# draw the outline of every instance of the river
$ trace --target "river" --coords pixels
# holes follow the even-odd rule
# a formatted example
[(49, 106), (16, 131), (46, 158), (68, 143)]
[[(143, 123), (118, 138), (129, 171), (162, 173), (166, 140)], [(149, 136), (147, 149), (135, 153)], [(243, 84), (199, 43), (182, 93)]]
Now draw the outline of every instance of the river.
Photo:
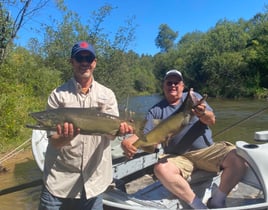
[[(245, 99), (241, 100), (232, 100), (208, 98), (208, 102), (214, 109), (216, 116), (216, 124), (212, 128), (214, 135), (214, 140), (216, 141), (225, 140), (233, 142), (233, 143), (238, 140), (243, 140), (249, 142), (254, 142), (254, 131), (268, 130), (268, 101), (252, 100)], [(8, 169), (8, 172), (0, 174), (0, 190), (21, 184), (33, 181), (41, 178), (41, 173), (32, 157), (30, 146), (29, 148), (21, 152), (2, 164)], [(0, 196), (0, 209), (7, 210), (33, 210), (37, 209), (41, 187), (40, 186)], [(143, 116), (149, 108), (158, 101), (159, 101), (160, 97), (156, 95), (150, 96), (129, 97), (124, 106), (135, 113), (136, 116)], [(261, 110), (265, 110), (262, 113)]]

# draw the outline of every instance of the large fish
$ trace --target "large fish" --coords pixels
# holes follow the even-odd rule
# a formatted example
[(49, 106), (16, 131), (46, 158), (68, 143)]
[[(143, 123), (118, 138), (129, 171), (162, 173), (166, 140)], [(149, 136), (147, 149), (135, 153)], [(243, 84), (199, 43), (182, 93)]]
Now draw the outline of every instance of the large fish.
[(57, 109), (53, 109), (39, 112), (35, 112), (28, 114), (35, 119), (39, 123), (36, 125), (25, 125), (30, 128), (41, 130), (56, 130), (56, 125), (59, 124), (63, 125), (64, 122), (68, 122), (73, 124), (76, 128), (80, 128), (80, 134), (99, 135), (105, 135), (114, 136), (118, 135), (120, 124), (123, 120), (118, 117), (108, 114), (101, 112), (99, 108), (59, 108)]
[(206, 100), (207, 96), (208, 95), (204, 95), (202, 99), (200, 100), (199, 101), (193, 93), (193, 89), (190, 89), (183, 103), (179, 109), (167, 118), (163, 120), (156, 125), (152, 130), (142, 137), (132, 145), (136, 147), (136, 148), (140, 148), (148, 152), (153, 152), (154, 150), (154, 145), (161, 143), (163, 143), (167, 144), (169, 139), (180, 132), (189, 122), (191, 119), (193, 115), (191, 110), (201, 103)]

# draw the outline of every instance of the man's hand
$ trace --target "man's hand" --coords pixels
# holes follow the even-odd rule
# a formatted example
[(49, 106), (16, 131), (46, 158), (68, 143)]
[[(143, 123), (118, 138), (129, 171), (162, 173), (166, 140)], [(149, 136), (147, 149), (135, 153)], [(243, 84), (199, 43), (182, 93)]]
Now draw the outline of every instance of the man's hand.
[(194, 106), (196, 107), (192, 110), (195, 115), (200, 118), (201, 117), (204, 115), (205, 115), (206, 109), (206, 105), (203, 101), (203, 103), (198, 104), (200, 105)]
[(53, 135), (49, 138), (50, 140), (50, 141), (54, 147), (59, 148), (70, 143), (71, 139), (72, 141), (74, 137), (80, 133), (80, 129), (78, 128), (74, 128), (73, 124), (71, 123), (65, 122), (62, 127), (59, 123), (56, 127), (57, 132), (58, 133)]
[(213, 112), (206, 109), (206, 103), (204, 102), (202, 102), (196, 106), (192, 109), (192, 111), (200, 120), (202, 122), (205, 124), (210, 126), (215, 124), (215, 116)]
[(125, 155), (128, 159), (132, 159), (136, 152), (137, 152), (137, 148), (132, 145), (140, 138), (134, 134), (129, 137), (125, 139), (121, 142), (121, 146), (123, 150)]
[(122, 122), (120, 125), (119, 131), (120, 135), (132, 134), (134, 131), (133, 127), (125, 122)]

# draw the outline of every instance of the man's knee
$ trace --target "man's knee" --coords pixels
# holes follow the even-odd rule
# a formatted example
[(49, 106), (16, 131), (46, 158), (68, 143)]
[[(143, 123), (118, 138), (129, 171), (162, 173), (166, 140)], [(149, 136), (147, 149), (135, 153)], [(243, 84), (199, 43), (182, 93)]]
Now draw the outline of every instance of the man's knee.
[(162, 173), (163, 170), (164, 172), (165, 168), (165, 164), (163, 163), (156, 163), (154, 166), (154, 172), (156, 175), (156, 176), (161, 173)]
[(247, 166), (247, 164), (245, 160), (241, 157), (238, 155), (237, 154), (235, 149), (231, 151), (230, 151), (226, 157), (223, 162), (223, 167), (235, 167), (236, 169), (245, 170), (246, 170)]

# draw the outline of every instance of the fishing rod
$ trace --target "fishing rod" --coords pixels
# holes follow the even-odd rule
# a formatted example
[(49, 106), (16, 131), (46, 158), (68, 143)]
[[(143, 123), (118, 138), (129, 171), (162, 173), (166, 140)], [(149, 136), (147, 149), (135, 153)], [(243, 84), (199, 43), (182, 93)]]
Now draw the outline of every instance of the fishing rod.
[(29, 188), (34, 187), (41, 185), (42, 185), (43, 182), (42, 179), (37, 179), (39, 180), (35, 180), (31, 182), (30, 182), (15, 186), (7, 188), (6, 189), (0, 190), (0, 196), (19, 191)]
[(245, 121), (250, 119), (260, 114), (266, 110), (268, 109), (268, 106), (265, 107), (250, 115), (236, 122), (229, 126), (218, 132), (214, 135), (212, 136), (215, 137), (225, 132), (238, 125)]

